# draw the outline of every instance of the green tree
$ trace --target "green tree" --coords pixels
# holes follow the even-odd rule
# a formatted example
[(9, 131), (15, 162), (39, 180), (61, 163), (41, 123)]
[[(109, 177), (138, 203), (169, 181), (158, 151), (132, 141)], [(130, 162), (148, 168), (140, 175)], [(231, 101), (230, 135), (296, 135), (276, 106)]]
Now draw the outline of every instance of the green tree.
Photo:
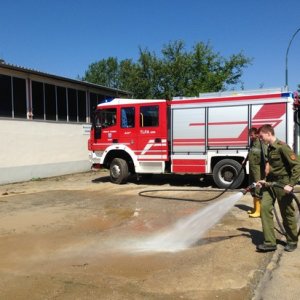
[(243, 53), (234, 54), (226, 58), (215, 52), (209, 43), (196, 43), (189, 52), (186, 50), (184, 42), (180, 40), (163, 45), (160, 57), (146, 49), (139, 48), (139, 59), (135, 62), (131, 59), (126, 59), (119, 62), (117, 58), (110, 57), (91, 64), (82, 79), (91, 82), (110, 87), (131, 91), (136, 98), (163, 98), (170, 99), (175, 96), (196, 96), (201, 92), (213, 92), (235, 88), (235, 86), (243, 83), (240, 81), (244, 69), (251, 63), (251, 59), (247, 58)]
[(113, 88), (118, 88), (120, 83), (119, 82), (119, 63), (117, 59), (118, 58), (109, 57), (108, 59), (99, 61), (91, 64), (88, 71), (87, 71), (83, 80)]

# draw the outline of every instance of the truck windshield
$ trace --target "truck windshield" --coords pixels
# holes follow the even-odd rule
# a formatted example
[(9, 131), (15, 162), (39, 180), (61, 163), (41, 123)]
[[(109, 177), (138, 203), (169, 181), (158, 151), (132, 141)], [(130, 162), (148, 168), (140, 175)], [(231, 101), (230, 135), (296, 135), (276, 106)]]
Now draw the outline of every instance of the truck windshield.
[(115, 108), (111, 108), (109, 109), (103, 109), (96, 112), (95, 119), (95, 124), (97, 127), (106, 128), (113, 126), (116, 124), (116, 110)]

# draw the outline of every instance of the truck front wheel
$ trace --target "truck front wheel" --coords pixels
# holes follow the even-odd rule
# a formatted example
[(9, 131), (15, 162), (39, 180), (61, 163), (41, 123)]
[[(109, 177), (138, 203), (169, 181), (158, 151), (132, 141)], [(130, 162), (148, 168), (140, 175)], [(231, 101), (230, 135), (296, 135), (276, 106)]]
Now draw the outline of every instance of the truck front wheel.
[(223, 159), (216, 164), (213, 169), (213, 178), (215, 183), (219, 188), (223, 188), (225, 189), (229, 187), (233, 189), (238, 187), (243, 183), (245, 176), (245, 170), (243, 169), (241, 170), (242, 167), (241, 164), (234, 160), (230, 159)]
[(110, 166), (110, 178), (112, 183), (118, 184), (122, 184), (126, 183), (129, 175), (128, 165), (126, 161), (124, 159), (118, 158), (114, 158), (111, 163)]

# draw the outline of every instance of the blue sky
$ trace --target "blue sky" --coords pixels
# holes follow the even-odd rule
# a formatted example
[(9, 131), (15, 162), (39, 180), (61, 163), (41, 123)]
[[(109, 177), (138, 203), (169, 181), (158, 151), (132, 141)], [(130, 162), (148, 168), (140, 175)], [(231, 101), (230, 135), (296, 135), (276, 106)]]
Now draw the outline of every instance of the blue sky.
[[(171, 41), (184, 40), (189, 51), (196, 42), (209, 42), (215, 51), (226, 57), (241, 52), (253, 59), (252, 65), (245, 69), (242, 79), (245, 89), (283, 87), (285, 83), (285, 58), (287, 47), (292, 36), (300, 26), (300, 0), (186, 0), (182, 1), (176, 0), (64, 0), (23, 0), (7, 1), (1, 0), (0, 25), (0, 57), (8, 63), (56, 75), (74, 78), (83, 76), (90, 63), (112, 56), (120, 59), (131, 58), (135, 60), (139, 53), (139, 47), (147, 48), (159, 55), (163, 45)], [(300, 31), (294, 39), (289, 52), (288, 71), (289, 87), (293, 92), (300, 83)]]

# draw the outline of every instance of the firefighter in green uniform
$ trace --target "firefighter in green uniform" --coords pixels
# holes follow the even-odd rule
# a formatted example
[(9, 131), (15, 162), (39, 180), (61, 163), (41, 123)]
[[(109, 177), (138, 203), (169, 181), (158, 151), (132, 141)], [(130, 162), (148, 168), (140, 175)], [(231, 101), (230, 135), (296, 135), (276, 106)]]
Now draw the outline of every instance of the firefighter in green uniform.
[[(292, 194), (293, 188), (298, 182), (300, 175), (300, 163), (295, 154), (288, 145), (280, 141), (275, 137), (274, 130), (271, 125), (268, 124), (261, 126), (259, 134), (264, 143), (268, 144), (267, 158), (269, 166), (269, 170), (265, 181), (263, 180), (258, 182), (258, 185), (262, 187), (263, 191), (263, 196), (261, 204), (261, 216), (264, 238), (264, 243), (257, 246), (257, 251), (262, 252), (273, 251), (277, 249), (273, 218), (273, 206), (276, 199), (277, 199), (286, 233), (287, 242), (284, 250), (289, 252), (294, 251), (297, 247), (298, 238), (296, 217), (295, 216), (295, 209), (292, 202), (293, 200)], [(282, 188), (271, 184), (275, 182), (282, 186)]]
[[(248, 155), (249, 165), (249, 181), (251, 185), (253, 182), (257, 182), (260, 180), (265, 179), (265, 159), (264, 154), (266, 150), (266, 145), (261, 143), (259, 137), (257, 128), (252, 127), (249, 131), (250, 141), (250, 147)], [(262, 190), (260, 188), (256, 188), (250, 192), (253, 198), (253, 203), (254, 209), (248, 211), (249, 217), (256, 218), (260, 217), (260, 211), (262, 194)]]

